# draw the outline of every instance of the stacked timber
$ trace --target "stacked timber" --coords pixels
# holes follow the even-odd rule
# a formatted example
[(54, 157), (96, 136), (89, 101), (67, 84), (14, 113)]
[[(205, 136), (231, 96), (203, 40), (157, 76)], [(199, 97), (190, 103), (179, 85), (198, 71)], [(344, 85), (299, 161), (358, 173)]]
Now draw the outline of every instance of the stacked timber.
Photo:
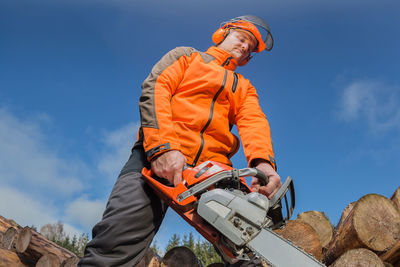
[(350, 204), (344, 210), (335, 231), (332, 239), (329, 243), (323, 250), (323, 260), (326, 265), (335, 267), (346, 266), (391, 266), (400, 267), (400, 208), (399, 201), (400, 189), (399, 187), (390, 199), (378, 194), (369, 194), (362, 197), (356, 202)]
[(337, 267), (346, 266), (389, 266), (400, 267), (400, 186), (390, 199), (377, 194), (369, 194), (362, 197), (356, 202), (351, 203), (344, 209), (338, 224), (334, 230), (328, 219), (323, 212), (314, 211), (310, 211), (299, 214), (296, 220), (288, 222), (286, 226), (275, 231), (279, 234), (307, 252), (323, 263), (327, 266)]
[(0, 267), (21, 266), (21, 267), (30, 266), (46, 267), (73, 266), (77, 266), (78, 258), (75, 254), (47, 239), (42, 235), (28, 227), (22, 227), (13, 221), (0, 216), (0, 230), (1, 234), (0, 245)]
[[(357, 201), (349, 204), (343, 211), (339, 222), (334, 229), (326, 215), (319, 211), (309, 211), (299, 214), (296, 220), (290, 221), (282, 228), (274, 231), (280, 235), (316, 258), (327, 266), (334, 267), (354, 267), (358, 266), (367, 267), (400, 267), (400, 186), (394, 193), (390, 199), (378, 194), (368, 194), (362, 197)], [(18, 266), (22, 267), (29, 266), (59, 266), (70, 267), (77, 266), (78, 258), (74, 254), (52, 242), (28, 227), (22, 227), (13, 221), (0, 217), (0, 267)], [(177, 266), (182, 267), (186, 265), (195, 266), (198, 262), (194, 254), (185, 248), (179, 247), (166, 252), (163, 260), (150, 249), (146, 253), (143, 259), (137, 266), (142, 267)], [(222, 266), (216, 263), (210, 266)], [(189, 262), (182, 262), (183, 258)]]

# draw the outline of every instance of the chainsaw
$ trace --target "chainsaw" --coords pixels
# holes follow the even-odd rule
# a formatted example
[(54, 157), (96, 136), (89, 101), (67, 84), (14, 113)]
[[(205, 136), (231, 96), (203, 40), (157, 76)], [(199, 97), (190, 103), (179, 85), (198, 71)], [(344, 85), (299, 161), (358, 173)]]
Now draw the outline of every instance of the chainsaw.
[[(274, 267), (310, 267), (325, 266), (312, 256), (277, 234), (273, 230), (284, 226), (290, 218), (293, 212), (295, 203), (294, 185), (292, 179), (288, 177), (276, 194), (270, 199), (263, 195), (252, 191), (246, 182), (245, 177), (255, 176), (263, 186), (268, 183), (268, 177), (262, 172), (255, 168), (236, 169), (223, 164), (211, 161), (207, 161), (193, 168), (187, 167), (182, 171), (183, 180), (175, 187), (166, 179), (158, 177), (150, 170), (145, 168), (142, 171), (144, 178), (160, 198), (164, 201), (201, 234), (206, 239), (216, 247), (225, 261), (232, 263), (243, 260), (247, 261), (255, 257), (260, 257)], [(282, 208), (286, 208), (286, 213), (283, 217)]]

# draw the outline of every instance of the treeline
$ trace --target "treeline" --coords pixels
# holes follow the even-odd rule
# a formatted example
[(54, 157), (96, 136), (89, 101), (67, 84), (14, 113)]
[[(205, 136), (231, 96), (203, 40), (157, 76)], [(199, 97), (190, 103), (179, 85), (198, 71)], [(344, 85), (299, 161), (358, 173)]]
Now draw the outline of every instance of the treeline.
[[(53, 242), (72, 252), (79, 257), (83, 257), (85, 247), (89, 240), (88, 234), (82, 234), (79, 236), (75, 235), (71, 237), (65, 233), (63, 224), (60, 222), (52, 224), (47, 224), (41, 227), (40, 232), (45, 237)], [(36, 227), (30, 227), (36, 231)]]
[(182, 239), (178, 234), (174, 234), (169, 240), (163, 252), (158, 246), (156, 240), (153, 241), (152, 248), (154, 252), (158, 255), (162, 255), (166, 252), (175, 247), (184, 246), (188, 248), (195, 253), (196, 256), (201, 262), (204, 266), (208, 266), (209, 264), (218, 262), (222, 262), (220, 255), (216, 251), (211, 243), (204, 239), (198, 238), (196, 242), (193, 235), (191, 231), (189, 234), (184, 234)]

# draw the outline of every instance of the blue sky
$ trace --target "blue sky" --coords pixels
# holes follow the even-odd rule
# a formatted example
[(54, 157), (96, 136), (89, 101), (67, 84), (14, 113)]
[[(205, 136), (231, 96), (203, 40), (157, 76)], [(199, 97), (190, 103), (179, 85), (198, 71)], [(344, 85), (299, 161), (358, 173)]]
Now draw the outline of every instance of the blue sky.
[[(400, 183), (400, 71), (399, 2), (386, 0), (345, 0), (332, 1), (310, 0), (272, 1), (194, 1), (62, 0), (15, 1), (3, 0), (0, 4), (0, 215), (13, 219), (23, 225), (41, 225), (61, 220), (70, 233), (89, 232), (101, 215), (117, 174), (128, 157), (131, 145), (135, 141), (139, 118), (137, 102), (140, 95), (140, 86), (153, 66), (164, 53), (177, 46), (191, 46), (204, 51), (211, 45), (211, 35), (222, 21), (241, 15), (254, 14), (264, 18), (270, 24), (276, 47), (269, 53), (258, 54), (247, 66), (238, 69), (258, 90), (261, 105), (271, 125), (279, 174), (283, 177), (290, 176), (294, 179), (297, 201), (294, 218), (298, 213), (309, 210), (323, 210), (335, 225), (345, 206), (368, 193), (377, 193), (390, 197)], [(189, 233), (192, 229), (170, 211), (157, 237), (161, 249), (173, 233)], [(247, 166), (241, 150), (233, 159), (236, 168)]]

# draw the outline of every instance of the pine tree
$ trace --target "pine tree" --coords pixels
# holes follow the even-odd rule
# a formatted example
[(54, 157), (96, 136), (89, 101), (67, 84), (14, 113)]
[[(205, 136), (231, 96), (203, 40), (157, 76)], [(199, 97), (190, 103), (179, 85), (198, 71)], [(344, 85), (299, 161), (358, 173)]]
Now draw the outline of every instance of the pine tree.
[(188, 244), (187, 247), (193, 251), (195, 250), (195, 244), (193, 234), (191, 231), (189, 234)]
[(182, 244), (184, 246), (189, 248), (189, 243), (187, 234), (185, 233), (183, 237)]
[(47, 224), (40, 228), (40, 233), (42, 234), (48, 239), (65, 248), (69, 250), (81, 258), (83, 256), (85, 247), (89, 240), (88, 234), (82, 234), (78, 239), (75, 234), (72, 239), (64, 231), (63, 224), (60, 222), (53, 224)]
[(194, 241), (194, 237), (192, 232), (190, 232), (189, 235), (185, 234), (181, 242), (179, 235), (175, 234), (170, 238), (166, 247), (165, 252), (167, 252), (171, 249), (175, 247), (183, 245), (193, 251), (196, 256), (201, 262), (205, 266), (206, 266), (212, 263), (223, 262), (220, 256), (215, 249), (213, 245), (204, 239), (198, 238), (197, 242)]
[(200, 237), (199, 237), (195, 245), (194, 253), (196, 254), (197, 258), (201, 261), (204, 266), (206, 266), (207, 256), (206, 256), (202, 247), (202, 243)]
[(166, 252), (171, 249), (173, 248), (181, 245), (181, 241), (179, 235), (175, 234), (169, 239), (169, 240), (165, 250)]
[(155, 254), (160, 255), (162, 255), (162, 251), (160, 249), (157, 245), (157, 241), (155, 238), (152, 243), (151, 248)]

